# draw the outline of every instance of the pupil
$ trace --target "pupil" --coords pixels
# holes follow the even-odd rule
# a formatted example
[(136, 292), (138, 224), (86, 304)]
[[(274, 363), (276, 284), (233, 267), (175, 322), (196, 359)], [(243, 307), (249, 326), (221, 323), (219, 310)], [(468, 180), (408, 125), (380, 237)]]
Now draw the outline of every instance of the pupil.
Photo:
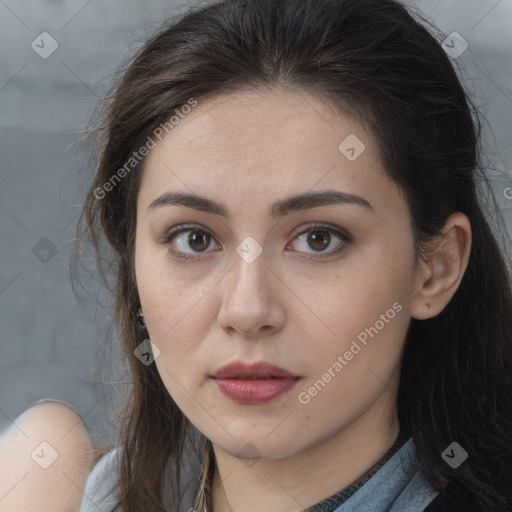
[(329, 245), (330, 239), (330, 235), (325, 231), (316, 231), (312, 232), (308, 238), (308, 244), (309, 242), (313, 249), (318, 250), (326, 249), (324, 248)]

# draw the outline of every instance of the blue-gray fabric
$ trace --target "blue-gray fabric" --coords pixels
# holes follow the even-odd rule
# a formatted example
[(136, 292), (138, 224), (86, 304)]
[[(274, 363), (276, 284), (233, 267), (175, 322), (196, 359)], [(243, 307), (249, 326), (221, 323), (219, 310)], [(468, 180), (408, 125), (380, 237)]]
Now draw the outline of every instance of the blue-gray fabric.
[[(438, 494), (425, 479), (419, 465), (413, 440), (409, 438), (401, 447), (375, 474), (346, 501), (332, 512), (423, 512)], [(80, 512), (110, 512), (117, 500), (118, 494), (117, 488), (119, 448), (115, 448), (106, 454), (98, 463), (90, 474), (86, 484), (84, 497)], [(184, 490), (181, 504), (177, 507), (167, 498), (168, 510), (174, 512), (192, 512), (200, 473), (200, 460), (195, 451), (191, 449), (192, 457), (186, 458), (181, 484)]]
[(411, 437), (386, 463), (373, 477), (350, 498), (333, 512), (419, 512), (424, 510), (438, 494), (430, 485), (425, 478), (418, 462), (414, 443)]

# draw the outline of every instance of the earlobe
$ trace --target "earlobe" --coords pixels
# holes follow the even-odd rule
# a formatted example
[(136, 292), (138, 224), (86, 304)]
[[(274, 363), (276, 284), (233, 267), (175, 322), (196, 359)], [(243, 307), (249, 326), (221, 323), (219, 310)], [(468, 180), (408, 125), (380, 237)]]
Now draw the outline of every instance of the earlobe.
[(440, 313), (450, 301), (458, 288), (468, 264), (471, 245), (471, 224), (466, 215), (458, 212), (451, 215), (447, 220), (440, 236), (436, 241), (434, 249), (430, 250), (425, 254), (420, 267), (420, 276), (413, 294), (410, 311), (413, 318), (422, 320), (434, 317)]

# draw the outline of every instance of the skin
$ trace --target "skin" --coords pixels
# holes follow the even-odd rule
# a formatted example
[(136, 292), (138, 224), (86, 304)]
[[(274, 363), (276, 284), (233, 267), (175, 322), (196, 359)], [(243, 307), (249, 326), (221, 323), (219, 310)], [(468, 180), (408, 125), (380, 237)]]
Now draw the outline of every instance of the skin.
[[(353, 482), (383, 456), (397, 438), (399, 427), (395, 407), (401, 357), (407, 328), (412, 317), (422, 319), (435, 316), (446, 306), (458, 287), (469, 258), (471, 230), (468, 218), (459, 212), (448, 219), (444, 236), (425, 261), (415, 262), (409, 210), (401, 191), (386, 178), (374, 137), (354, 120), (335, 111), (319, 98), (275, 88), (270, 92), (255, 91), (233, 93), (200, 102), (148, 156), (137, 203), (135, 267), (140, 300), (151, 340), (161, 351), (155, 362), (167, 390), (190, 421), (213, 442), (216, 461), (213, 494), (214, 511), (254, 512), (264, 510), (296, 511), (311, 506)], [(302, 378), (291, 391), (263, 405), (240, 405), (220, 393), (210, 376), (224, 365), (237, 360), (271, 362)], [(269, 209), (274, 202), (294, 195), (331, 189), (361, 196), (372, 204), (372, 209), (352, 204), (321, 205), (273, 220)], [(348, 349), (361, 331), (372, 326), (397, 302), (403, 307), (306, 405), (297, 400), (300, 392), (307, 391)], [(198, 194), (225, 205), (230, 219), (179, 205), (166, 205), (148, 211), (149, 203), (168, 191)], [(353, 243), (342, 242), (334, 232), (324, 246), (308, 244), (307, 235), (315, 233), (314, 221), (349, 233)], [(178, 235), (168, 246), (158, 242), (171, 228), (183, 224), (194, 224), (191, 230), (207, 230), (206, 242), (187, 243), (189, 232)], [(353, 162), (340, 152), (338, 145), (354, 133), (367, 148)], [(250, 235), (261, 245), (262, 253), (250, 264), (237, 254), (236, 249)], [(195, 259), (185, 261), (172, 256), (171, 248)], [(310, 258), (324, 253), (323, 262)]]
[(67, 512), (79, 510), (83, 497), (83, 492), (90, 469), (92, 454), (92, 447), (81, 418), (73, 409), (65, 404), (52, 402), (44, 402), (33, 406), (20, 415), (7, 430), (0, 435), (0, 511), (21, 512), (32, 510), (43, 512)]

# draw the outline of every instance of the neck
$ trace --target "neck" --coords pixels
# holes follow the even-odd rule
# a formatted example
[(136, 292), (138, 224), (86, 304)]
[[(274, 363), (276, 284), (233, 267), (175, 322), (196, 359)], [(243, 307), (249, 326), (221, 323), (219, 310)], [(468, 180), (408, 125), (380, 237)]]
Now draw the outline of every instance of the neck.
[(278, 510), (282, 512), (298, 512), (317, 503), (350, 485), (381, 459), (392, 446), (399, 434), (399, 423), (395, 409), (390, 428), (386, 428), (389, 416), (383, 413), (385, 409), (374, 407), (377, 403), (353, 423), (326, 440), (306, 450), (283, 459), (261, 459), (250, 462), (237, 458), (214, 445), (215, 463), (212, 491), (212, 500), (213, 512), (261, 512), (261, 510)]

